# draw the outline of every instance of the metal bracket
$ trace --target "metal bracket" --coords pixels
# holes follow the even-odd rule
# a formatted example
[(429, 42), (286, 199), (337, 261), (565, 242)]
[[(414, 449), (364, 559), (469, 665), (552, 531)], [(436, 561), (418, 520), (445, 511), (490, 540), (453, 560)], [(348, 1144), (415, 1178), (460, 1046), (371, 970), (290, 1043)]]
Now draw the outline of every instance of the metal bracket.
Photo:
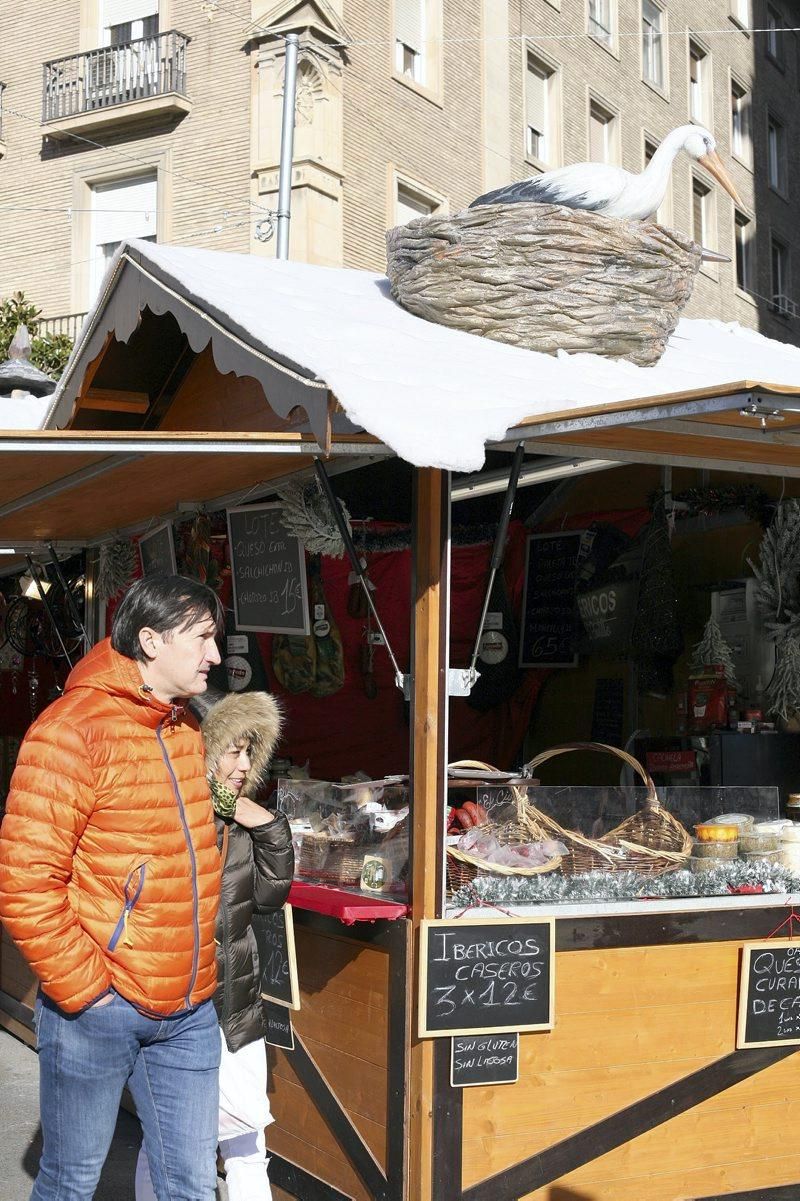
[[(472, 689), (481, 675), (478, 671), (473, 671), (469, 668), (449, 668), (448, 673), (448, 686), (447, 693), (449, 697), (456, 697), (465, 698), (470, 696)], [(400, 675), (396, 675), (396, 683), (401, 690), (406, 701), (411, 701), (411, 674)]]

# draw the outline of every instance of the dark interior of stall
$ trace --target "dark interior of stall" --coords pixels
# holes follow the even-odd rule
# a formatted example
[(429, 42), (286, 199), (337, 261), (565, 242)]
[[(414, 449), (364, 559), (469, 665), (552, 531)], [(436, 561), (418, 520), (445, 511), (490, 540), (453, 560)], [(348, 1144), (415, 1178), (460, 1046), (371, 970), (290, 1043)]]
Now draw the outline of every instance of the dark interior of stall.
[[(645, 764), (659, 786), (774, 784), (782, 799), (800, 789), (800, 673), (776, 664), (775, 641), (755, 571), (769, 556), (778, 513), (790, 522), (796, 481), (626, 464), (594, 473), (537, 483), (535, 475), (518, 488), (501, 564), (491, 590), (477, 663), (480, 676), (470, 696), (450, 700), (449, 758), (512, 771), (557, 744), (593, 741), (627, 749)], [(272, 776), (354, 784), (408, 773), (410, 708), (397, 684), (384, 633), (402, 672), (410, 670), (413, 468), (399, 460), (389, 460), (331, 475), (332, 488), (349, 515), (355, 548), (365, 563), (378, 624), (348, 557), (305, 550), (310, 633), (245, 632), (236, 628), (226, 512), (186, 513), (172, 528), (178, 570), (217, 587), (228, 612), (223, 662), (212, 684), (220, 690), (265, 688), (280, 696), (286, 724)], [(85, 566), (82, 555), (60, 556), (60, 574), (44, 549), (32, 567), (0, 577), (0, 791), (4, 798), (20, 740), (30, 722), (63, 688), (71, 660), (80, 655)], [(493, 541), (505, 499), (503, 486), (466, 495), (464, 481), (454, 475), (452, 511), (450, 666), (468, 668), (484, 608)], [(621, 779), (618, 759), (578, 753), (542, 764), (535, 773), (545, 785), (613, 785)], [(142, 572), (135, 539), (117, 539), (107, 557), (105, 590)], [(775, 573), (787, 610), (799, 592), (800, 551)], [(509, 454), (490, 452), (484, 472), (496, 474), (510, 465)]]

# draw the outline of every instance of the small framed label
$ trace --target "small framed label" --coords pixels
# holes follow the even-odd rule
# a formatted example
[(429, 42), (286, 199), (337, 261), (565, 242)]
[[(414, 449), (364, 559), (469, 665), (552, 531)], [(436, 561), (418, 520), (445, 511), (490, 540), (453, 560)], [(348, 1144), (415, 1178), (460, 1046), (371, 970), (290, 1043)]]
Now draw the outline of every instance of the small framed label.
[(453, 1037), (451, 1045), (451, 1084), (454, 1088), (516, 1083), (519, 1077), (519, 1033), (514, 1033)]
[(266, 1040), (267, 1044), (287, 1050), (294, 1050), (295, 1044), (291, 1014), (289, 1010), (264, 1000), (263, 1004), (266, 1027)]

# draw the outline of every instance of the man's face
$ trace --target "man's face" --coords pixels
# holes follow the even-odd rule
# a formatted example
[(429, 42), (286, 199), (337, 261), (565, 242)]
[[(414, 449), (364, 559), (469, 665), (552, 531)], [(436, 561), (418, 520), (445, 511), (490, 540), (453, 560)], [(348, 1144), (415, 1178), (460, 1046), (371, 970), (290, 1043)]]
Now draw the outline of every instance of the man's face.
[(140, 638), (148, 657), (147, 678), (158, 698), (164, 700), (193, 697), (206, 691), (208, 674), (212, 666), (221, 663), (221, 658), (217, 643), (217, 629), (209, 614), (187, 626), (163, 634), (147, 629), (140, 632)]

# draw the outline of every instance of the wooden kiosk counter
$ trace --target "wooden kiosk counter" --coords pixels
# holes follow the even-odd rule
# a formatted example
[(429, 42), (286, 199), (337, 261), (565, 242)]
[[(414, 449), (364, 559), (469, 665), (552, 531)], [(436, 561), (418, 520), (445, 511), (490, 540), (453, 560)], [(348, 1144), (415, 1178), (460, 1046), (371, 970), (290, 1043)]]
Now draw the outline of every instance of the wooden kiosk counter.
[[(445, 877), (449, 694), (465, 685), (449, 664), (451, 471), (475, 470), (485, 450), (527, 453), (523, 471), (588, 463), (654, 462), (800, 477), (799, 351), (758, 338), (759, 371), (753, 380), (754, 334), (738, 340), (712, 323), (687, 322), (669, 368), (635, 369), (599, 361), (596, 383), (566, 359), (553, 360), (426, 324), (398, 310), (370, 275), (246, 259), (247, 289), (240, 256), (138, 244), (123, 247), (58, 388), (46, 431), (0, 434), (0, 543), (85, 546), (90, 594), (97, 546), (110, 530), (142, 530), (189, 500), (220, 508), (262, 497), (322, 459), (332, 474), (397, 454), (412, 463), (413, 548), (409, 662), (399, 664), (409, 702), (411, 804), (407, 896), (389, 900), (296, 882), (291, 896), (299, 1006), (277, 1018), (271, 1084), (270, 1170), (276, 1198), (412, 1201), (706, 1201), (723, 1197), (789, 1201), (800, 1197), (800, 1154), (793, 1131), (800, 1114), (800, 1023), (794, 1017), (796, 896), (766, 895), (588, 904), (447, 908)], [(0, 1020), (17, 1034), (29, 1029), (33, 994), (31, 976), (4, 935), (0, 957)], [(102, 635), (102, 618), (88, 596), (92, 636)], [(398, 413), (397, 378), (407, 386), (406, 411)], [(246, 302), (258, 283), (258, 320)], [(767, 418), (776, 410), (786, 418), (774, 433)], [(314, 340), (322, 325), (336, 335)]]

